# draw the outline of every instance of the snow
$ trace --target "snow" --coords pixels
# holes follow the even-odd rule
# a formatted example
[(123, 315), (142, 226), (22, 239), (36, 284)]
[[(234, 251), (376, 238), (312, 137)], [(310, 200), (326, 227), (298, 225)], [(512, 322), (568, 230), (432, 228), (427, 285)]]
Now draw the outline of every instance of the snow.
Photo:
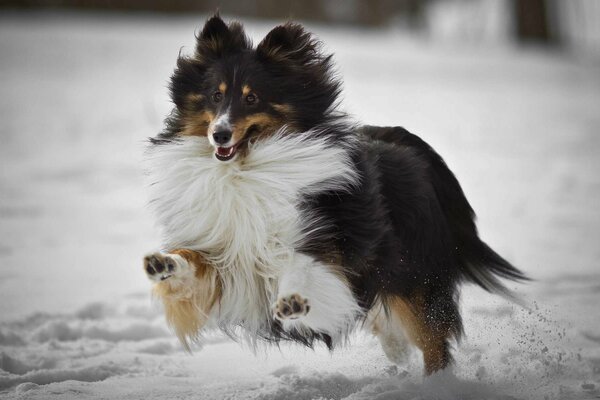
[[(344, 108), (361, 121), (379, 125), (401, 124), (433, 144), (456, 173), (479, 216), (480, 231), (486, 241), (535, 279), (533, 283), (514, 287), (530, 305), (525, 309), (470, 286), (463, 289), (462, 304), (467, 336), (457, 347), (455, 369), (423, 379), (419, 354), (413, 352), (403, 365), (392, 366), (385, 358), (376, 340), (366, 333), (356, 334), (349, 346), (330, 353), (324, 348), (310, 350), (287, 344), (254, 352), (214, 333), (190, 354), (185, 353), (165, 324), (158, 305), (152, 302), (141, 266), (142, 255), (159, 248), (159, 239), (147, 207), (141, 167), (144, 139), (161, 130), (161, 121), (170, 109), (165, 86), (181, 46), (188, 53), (203, 16), (171, 17), (100, 14), (3, 13), (0, 17), (0, 139), (0, 397), (8, 399), (179, 399), (587, 399), (600, 397), (600, 273), (598, 269), (600, 234), (600, 147), (600, 76), (595, 62), (535, 48), (461, 46), (429, 41), (394, 30), (376, 31), (318, 26), (310, 26), (334, 53), (345, 83)], [(249, 33), (258, 41), (275, 22), (248, 21)]]

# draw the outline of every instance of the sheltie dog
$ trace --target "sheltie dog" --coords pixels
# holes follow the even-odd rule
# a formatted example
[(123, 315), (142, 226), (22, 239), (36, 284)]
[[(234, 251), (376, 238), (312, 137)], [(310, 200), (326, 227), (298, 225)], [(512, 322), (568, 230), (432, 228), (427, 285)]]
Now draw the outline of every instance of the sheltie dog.
[(385, 354), (394, 362), (401, 361), (407, 341), (422, 350), (426, 375), (446, 367), (451, 363), (450, 342), (459, 338), (463, 330), (458, 305), (458, 285), (464, 281), (473, 282), (491, 292), (508, 292), (498, 279), (525, 280), (525, 276), (478, 238), (473, 212), (459, 184), (440, 156), (424, 141), (400, 127), (357, 126), (336, 108), (341, 82), (334, 76), (331, 55), (322, 54), (320, 43), (299, 24), (289, 23), (276, 27), (254, 48), (238, 22), (227, 24), (216, 14), (204, 24), (192, 56), (179, 56), (169, 89), (175, 106), (164, 131), (150, 141), (146, 155), (152, 205), (163, 234), (165, 251), (145, 256), (144, 267), (164, 305), (167, 320), (186, 348), (210, 328), (220, 329), (235, 338), (247, 338), (251, 343), (293, 341), (309, 346), (320, 340), (330, 348), (344, 341), (356, 326), (368, 326), (380, 340)]

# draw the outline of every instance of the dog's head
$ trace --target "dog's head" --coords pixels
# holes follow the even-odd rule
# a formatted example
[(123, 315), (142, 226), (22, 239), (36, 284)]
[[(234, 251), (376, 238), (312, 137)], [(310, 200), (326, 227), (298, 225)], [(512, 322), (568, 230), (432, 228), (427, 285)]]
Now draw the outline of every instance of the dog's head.
[(167, 135), (196, 136), (206, 136), (215, 150), (215, 156), (218, 160), (227, 161), (244, 156), (249, 150), (248, 143), (267, 137), (286, 125), (296, 131), (305, 131), (332, 118), (340, 86), (332, 73), (331, 56), (325, 56), (320, 51), (320, 44), (298, 24), (288, 23), (275, 27), (254, 49), (241, 24), (234, 22), (227, 25), (217, 14), (207, 21), (197, 40), (194, 56), (180, 56), (171, 81), (171, 95), (176, 107), (173, 115), (167, 122)]

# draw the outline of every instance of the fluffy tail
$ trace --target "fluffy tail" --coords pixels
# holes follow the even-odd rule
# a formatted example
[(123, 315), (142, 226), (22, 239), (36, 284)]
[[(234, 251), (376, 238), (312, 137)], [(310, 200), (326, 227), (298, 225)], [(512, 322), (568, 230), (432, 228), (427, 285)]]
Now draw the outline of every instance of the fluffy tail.
[(463, 278), (480, 286), (486, 291), (500, 295), (518, 303), (524, 303), (499, 280), (502, 279), (521, 282), (531, 280), (529, 278), (493, 250), (485, 243), (477, 238), (475, 243), (467, 244), (458, 249), (461, 260), (461, 271)]

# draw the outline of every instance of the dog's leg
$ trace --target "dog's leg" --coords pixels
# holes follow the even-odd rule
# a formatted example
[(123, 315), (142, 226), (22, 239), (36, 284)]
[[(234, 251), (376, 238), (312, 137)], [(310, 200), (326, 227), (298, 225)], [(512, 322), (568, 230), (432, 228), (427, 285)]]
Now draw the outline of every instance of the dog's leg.
[(396, 325), (395, 329), (403, 330), (409, 340), (422, 351), (426, 376), (449, 366), (452, 362), (452, 357), (450, 351), (449, 339), (457, 335), (460, 328), (460, 316), (442, 316), (428, 305), (423, 296), (417, 295), (408, 299), (393, 296), (386, 301), (392, 315), (388, 322)]
[(393, 312), (386, 312), (379, 302), (377, 305), (370, 310), (368, 319), (373, 333), (379, 340), (385, 354), (390, 361), (395, 364), (400, 364), (406, 361), (408, 357), (410, 349), (410, 345), (398, 316)]
[(216, 270), (206, 262), (200, 253), (185, 249), (177, 249), (165, 254), (155, 253), (149, 255), (144, 258), (144, 268), (149, 279), (155, 282), (153, 293), (162, 300), (168, 324), (173, 328), (176, 334), (184, 346), (189, 349), (190, 341), (197, 339), (200, 331), (205, 324), (212, 309), (220, 295), (220, 286)]
[(292, 262), (283, 270), (279, 280), (278, 297), (273, 307), (274, 317), (282, 322), (283, 327), (287, 330), (308, 328), (318, 332), (326, 333), (333, 337), (339, 337), (349, 330), (360, 313), (360, 309), (345, 278), (335, 267), (319, 262), (308, 256), (296, 253)]

